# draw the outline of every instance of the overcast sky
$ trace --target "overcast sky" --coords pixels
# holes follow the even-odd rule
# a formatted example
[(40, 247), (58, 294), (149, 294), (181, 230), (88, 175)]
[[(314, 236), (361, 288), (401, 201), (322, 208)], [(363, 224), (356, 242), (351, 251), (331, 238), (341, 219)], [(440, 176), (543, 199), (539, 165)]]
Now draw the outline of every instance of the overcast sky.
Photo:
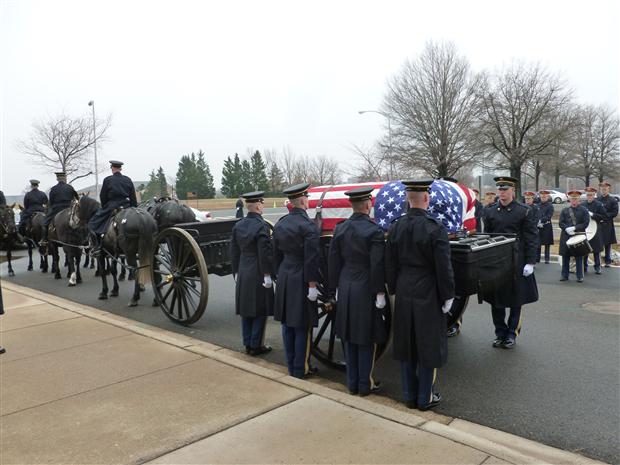
[[(618, 1), (433, 1), (222, 1), (0, 0), (0, 113), (1, 189), (7, 194), (20, 194), (32, 176), (41, 179), (44, 190), (51, 186), (54, 177), (28, 162), (16, 149), (16, 141), (29, 135), (33, 121), (60, 114), (89, 115), (88, 100), (95, 100), (97, 115), (113, 114), (109, 140), (99, 151), (99, 160), (118, 159), (126, 161), (124, 172), (135, 180), (147, 179), (148, 171), (161, 165), (168, 174), (175, 174), (180, 155), (203, 149), (219, 187), (223, 158), (236, 152), (244, 156), (248, 148), (280, 150), (286, 146), (299, 155), (327, 155), (347, 164), (355, 162), (351, 144), (370, 145), (385, 131), (385, 120), (377, 114), (358, 115), (358, 110), (380, 108), (388, 78), (398, 71), (405, 59), (417, 56), (428, 40), (452, 40), (476, 70), (495, 69), (514, 60), (536, 61), (566, 76), (580, 101), (619, 107), (620, 10)], [(94, 178), (76, 182), (77, 188), (94, 183)]]

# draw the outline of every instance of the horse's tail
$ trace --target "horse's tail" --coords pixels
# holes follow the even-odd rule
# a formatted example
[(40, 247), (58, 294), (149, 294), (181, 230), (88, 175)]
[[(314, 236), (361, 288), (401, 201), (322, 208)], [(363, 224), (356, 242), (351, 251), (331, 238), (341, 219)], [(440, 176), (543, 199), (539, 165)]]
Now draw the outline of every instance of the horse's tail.
[(145, 286), (151, 284), (151, 273), (154, 238), (152, 231), (145, 231), (145, 234), (140, 234), (138, 248), (139, 272), (136, 274), (140, 284), (145, 285)]

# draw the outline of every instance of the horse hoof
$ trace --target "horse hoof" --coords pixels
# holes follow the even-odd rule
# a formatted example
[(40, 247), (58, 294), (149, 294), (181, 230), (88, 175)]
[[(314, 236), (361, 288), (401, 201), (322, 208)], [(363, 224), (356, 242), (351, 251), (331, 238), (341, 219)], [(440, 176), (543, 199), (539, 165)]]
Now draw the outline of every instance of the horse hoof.
[(119, 276), (118, 279), (119, 281), (123, 281), (125, 280), (125, 276)]
[(95, 265), (93, 264), (91, 264), (89, 268), (91, 269), (95, 269)]
[(75, 287), (76, 285), (76, 283), (73, 283), (69, 282), (68, 285), (68, 287)]
[(79, 278), (76, 280), (77, 284), (81, 284), (82, 283), (82, 279), (80, 278)]
[(138, 302), (133, 300), (131, 300), (128, 305), (128, 307), (136, 307), (138, 304)]
[(108, 298), (107, 294), (103, 293), (100, 293), (98, 297), (99, 300), (107, 300)]
[(55, 279), (59, 280), (63, 278), (62, 277), (61, 275), (55, 275), (54, 278)]
[(49, 271), (46, 269), (42, 269), (41, 271), (42, 273), (46, 273)]
[(145, 286), (143, 284), (139, 284), (139, 290), (140, 292), (144, 292), (145, 290)]
[(114, 291), (114, 290), (110, 292), (110, 297), (118, 297), (119, 293), (118, 291)]
[(151, 305), (154, 307), (158, 307), (159, 305), (158, 301), (154, 299), (155, 300), (153, 300)]
[(33, 267), (31, 266), (30, 265), (27, 269), (27, 271), (33, 271)]
[(11, 277), (15, 276), (15, 275), (14, 271), (10, 270), (12, 271), (9, 271), (8, 275)]

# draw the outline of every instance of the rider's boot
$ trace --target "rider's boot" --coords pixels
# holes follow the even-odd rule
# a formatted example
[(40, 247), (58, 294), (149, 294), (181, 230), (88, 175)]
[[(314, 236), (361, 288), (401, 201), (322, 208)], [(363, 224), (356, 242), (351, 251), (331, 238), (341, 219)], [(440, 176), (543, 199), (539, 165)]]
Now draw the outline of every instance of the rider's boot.
[(43, 232), (41, 241), (39, 242), (39, 246), (42, 247), (42, 248), (47, 246), (48, 244), (48, 226), (44, 226), (43, 228)]
[(91, 233), (90, 235), (91, 243), (91, 249), (90, 253), (92, 257), (97, 258), (101, 255), (102, 245), (102, 239), (100, 235)]

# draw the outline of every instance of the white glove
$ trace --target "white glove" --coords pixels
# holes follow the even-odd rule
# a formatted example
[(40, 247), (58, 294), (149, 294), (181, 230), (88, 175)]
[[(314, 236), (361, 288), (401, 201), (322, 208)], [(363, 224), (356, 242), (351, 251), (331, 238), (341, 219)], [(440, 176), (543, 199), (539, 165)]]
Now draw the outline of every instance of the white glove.
[(338, 300), (338, 289), (337, 287), (335, 294), (334, 300), (337, 302)]
[(541, 221), (538, 221), (537, 227), (539, 228), (543, 228), (543, 225)]
[(588, 212), (591, 218), (593, 216), (593, 212), (590, 211)]
[(571, 236), (575, 234), (575, 226), (569, 226), (571, 227), (567, 227), (565, 231), (566, 231), (567, 234), (571, 235)]
[(386, 305), (386, 301), (385, 294), (383, 293), (378, 293), (376, 297), (375, 306), (379, 309), (383, 309)]
[(265, 275), (264, 278), (263, 287), (267, 288), (271, 288), (273, 284), (273, 283), (272, 279), (270, 275)]
[(526, 264), (524, 267), (523, 272), (523, 276), (526, 277), (530, 276), (534, 271), (534, 265), (530, 264)]
[(446, 300), (442, 306), (442, 312), (445, 314), (449, 312), (450, 311), (454, 301), (454, 298), (449, 298), (451, 299)]
[(308, 289), (308, 293), (307, 298), (311, 301), (316, 301), (318, 297), (318, 291), (316, 287), (309, 287)]

